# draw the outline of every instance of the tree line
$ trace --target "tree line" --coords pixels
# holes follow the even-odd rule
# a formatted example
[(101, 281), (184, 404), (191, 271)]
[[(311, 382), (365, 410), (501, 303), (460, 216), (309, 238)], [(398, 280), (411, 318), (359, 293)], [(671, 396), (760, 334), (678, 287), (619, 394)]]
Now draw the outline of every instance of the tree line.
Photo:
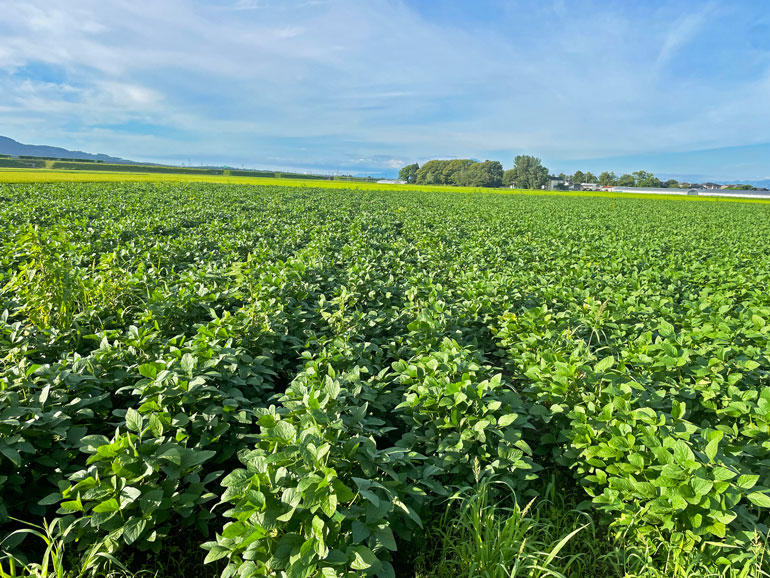
[[(470, 159), (431, 160), (420, 166), (417, 162), (401, 168), (398, 179), (410, 184), (482, 187), (496, 188), (503, 186), (513, 186), (524, 189), (540, 189), (546, 186), (549, 180), (561, 180), (575, 184), (589, 183), (610, 187), (615, 186), (630, 187), (677, 188), (681, 185), (675, 178), (663, 181), (652, 173), (642, 170), (618, 176), (613, 171), (605, 171), (596, 176), (590, 172), (577, 171), (570, 175), (562, 173), (556, 176), (550, 174), (548, 169), (542, 165), (541, 159), (528, 155), (515, 156), (513, 169), (504, 170), (500, 162), (488, 160), (481, 162)], [(739, 188), (753, 188), (748, 185), (744, 185)]]
[(567, 176), (562, 173), (557, 177), (576, 183), (591, 183), (603, 186), (644, 187), (661, 188), (676, 188), (680, 184), (674, 179), (670, 179), (666, 181), (662, 181), (649, 172), (641, 170), (628, 174), (624, 174), (619, 177), (613, 172), (604, 171), (597, 177), (590, 172), (584, 173), (581, 171), (576, 171), (573, 175)]
[(448, 185), (482, 187), (500, 187), (503, 183), (504, 172), (501, 163), (497, 161), (490, 161), (478, 162), (471, 159), (454, 159), (452, 160), (430, 160), (421, 167), (416, 163), (403, 167), (399, 173), (399, 179), (409, 183), (431, 185)]
[(514, 185), (520, 188), (540, 188), (547, 183), (548, 169), (543, 166), (540, 159), (526, 155), (518, 155), (514, 161), (514, 168), (504, 172), (501, 162), (488, 160), (481, 162), (470, 159), (431, 160), (420, 166), (417, 162), (402, 168), (399, 173), (399, 180), (412, 184), (461, 186), (498, 188), (497, 187)]

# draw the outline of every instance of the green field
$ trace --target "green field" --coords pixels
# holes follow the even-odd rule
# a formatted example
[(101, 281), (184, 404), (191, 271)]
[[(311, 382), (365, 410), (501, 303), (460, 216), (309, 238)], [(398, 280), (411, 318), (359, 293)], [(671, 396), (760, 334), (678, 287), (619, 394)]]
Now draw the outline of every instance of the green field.
[[(146, 175), (148, 182), (22, 182), (30, 172), (1, 171), (0, 205), (0, 576), (45, 575), (37, 565), (63, 551), (58, 565), (73, 576), (112, 571), (140, 576), (413, 577), (761, 577), (770, 573), (767, 542), (770, 498), (770, 205), (624, 195), (451, 192), (338, 182), (241, 184), (238, 176), (204, 184), (195, 176)], [(54, 180), (111, 180), (111, 175), (35, 171)], [(53, 548), (28, 532), (46, 522)]]

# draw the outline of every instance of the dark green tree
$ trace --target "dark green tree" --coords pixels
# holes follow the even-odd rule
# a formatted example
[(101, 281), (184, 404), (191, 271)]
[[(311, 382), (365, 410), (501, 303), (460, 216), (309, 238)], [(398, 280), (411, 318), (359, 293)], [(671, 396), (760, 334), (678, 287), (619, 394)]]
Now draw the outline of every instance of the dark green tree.
[(596, 184), (598, 181), (597, 176), (593, 175), (590, 171), (585, 174), (585, 181), (582, 182), (584, 182)]
[[(468, 159), (454, 159), (452, 160), (431, 160), (425, 163), (416, 173), (415, 182), (419, 184), (437, 184), (452, 185), (456, 184), (454, 176), (478, 162)], [(431, 178), (432, 182), (428, 182), (428, 174), (434, 174)]]
[(579, 184), (587, 181), (585, 179), (586, 175), (581, 171), (576, 171), (572, 176), (570, 180), (575, 184)]
[(487, 160), (482, 163), (474, 163), (462, 171), (454, 175), (454, 180), (456, 184), (465, 186), (482, 187), (498, 187), (502, 185), (503, 177), (503, 169), (501, 164), (497, 161), (491, 161)]
[(640, 187), (660, 187), (662, 182), (651, 173), (646, 171), (641, 170), (633, 173), (635, 180), (635, 186)]
[(442, 176), (443, 164), (447, 161), (431, 160), (421, 166), (416, 175), (415, 182), (418, 184), (442, 184), (441, 180)]
[(488, 160), (481, 164), (484, 168), (486, 180), (488, 184), (484, 186), (494, 187), (498, 187), (502, 186), (502, 181), (504, 173), (502, 165), (499, 161), (490, 161)]
[(619, 186), (628, 187), (632, 187), (636, 186), (636, 181), (633, 175), (628, 174), (624, 174), (618, 179), (617, 184)]
[(509, 169), (504, 172), (502, 182), (503, 186), (510, 186), (515, 184), (515, 175), (516, 173), (514, 169)]
[(598, 181), (601, 186), (614, 186), (617, 184), (618, 180), (614, 172), (610, 172), (604, 171), (599, 175), (599, 179)]
[(540, 159), (529, 155), (519, 155), (514, 160), (513, 176), (512, 179), (517, 188), (528, 189), (541, 189), (546, 183), (549, 172), (547, 168), (543, 166)]
[(664, 186), (668, 188), (678, 188), (679, 184), (677, 180), (674, 179), (670, 179), (664, 183)]
[(399, 172), (398, 179), (411, 184), (416, 182), (417, 177), (417, 173), (420, 167), (418, 163), (414, 163), (409, 165), (404, 166)]

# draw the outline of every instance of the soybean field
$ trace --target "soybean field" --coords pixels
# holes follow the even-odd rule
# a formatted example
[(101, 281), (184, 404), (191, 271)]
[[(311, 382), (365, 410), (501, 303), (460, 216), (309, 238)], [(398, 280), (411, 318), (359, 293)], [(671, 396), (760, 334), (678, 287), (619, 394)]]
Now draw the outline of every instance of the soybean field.
[(198, 183), (117, 183), (0, 184), (0, 576), (47, 576), (54, 566), (67, 575), (338, 577), (767, 576), (770, 509), (770, 205), (683, 200), (349, 189)]

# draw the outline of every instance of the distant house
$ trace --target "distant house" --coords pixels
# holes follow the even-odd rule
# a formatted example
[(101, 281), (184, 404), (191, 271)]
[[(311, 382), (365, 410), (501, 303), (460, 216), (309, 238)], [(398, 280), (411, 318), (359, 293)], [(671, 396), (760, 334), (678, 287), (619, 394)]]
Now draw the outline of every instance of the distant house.
[(559, 178), (548, 179), (547, 184), (542, 188), (549, 190), (587, 191), (595, 191), (599, 190), (599, 185), (592, 183), (577, 183), (567, 180)]
[(721, 185), (716, 183), (708, 182), (707, 183), (703, 183), (702, 188), (713, 190), (720, 189)]
[[(675, 194), (685, 194), (684, 190), (678, 188), (674, 189), (659, 187), (635, 187), (615, 186), (608, 189), (614, 192), (636, 193), (657, 194), (662, 194), (666, 195)], [(686, 192), (687, 194), (698, 193), (692, 188)]]

